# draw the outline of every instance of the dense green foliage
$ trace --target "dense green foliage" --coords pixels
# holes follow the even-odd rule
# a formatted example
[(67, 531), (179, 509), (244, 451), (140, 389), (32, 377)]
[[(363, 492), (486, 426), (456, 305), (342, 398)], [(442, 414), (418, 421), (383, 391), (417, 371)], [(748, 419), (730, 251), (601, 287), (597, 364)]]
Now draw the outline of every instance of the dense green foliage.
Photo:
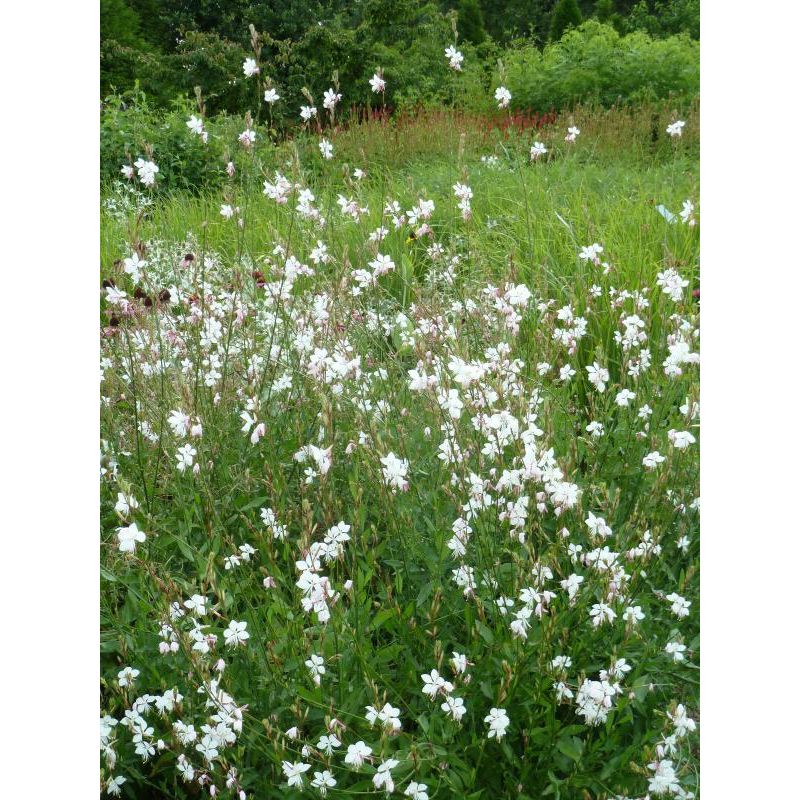
[[(345, 103), (366, 106), (371, 98), (366, 81), (379, 66), (391, 77), (385, 103), (391, 108), (453, 103), (454, 97), (442, 52), (456, 38), (466, 57), (465, 72), (472, 90), (479, 80), (486, 84), (499, 59), (513, 59), (521, 47), (525, 51), (559, 39), (566, 29), (593, 17), (607, 22), (623, 35), (640, 29), (660, 38), (684, 32), (696, 40), (699, 36), (699, 0), (654, 0), (650, 2), (550, 0), (378, 0), (298, 0), (259, 2), (248, 0), (196, 0), (101, 0), (101, 96), (133, 89), (137, 83), (154, 106), (168, 107), (177, 96), (192, 96), (195, 86), (202, 85), (209, 112), (244, 113), (257, 99), (244, 80), (240, 64), (251, 52), (249, 25), (261, 34), (263, 73), (273, 79), (284, 101), (278, 115), (297, 112), (304, 85), (316, 96), (330, 85), (332, 73), (337, 70), (342, 84), (349, 87)], [(557, 108), (560, 97), (545, 98), (544, 106)]]
[(673, 94), (691, 96), (699, 91), (699, 44), (684, 34), (663, 39), (653, 39), (641, 32), (621, 36), (611, 27), (592, 20), (577, 29), (568, 31), (561, 40), (546, 46), (542, 51), (531, 44), (511, 52), (506, 63), (508, 88), (512, 91), (514, 107), (541, 111), (550, 108), (564, 108), (578, 101), (594, 100), (606, 106), (619, 102), (666, 98)]
[(700, 33), (700, 0), (641, 0), (633, 8), (628, 19), (629, 29), (642, 29), (654, 35), (663, 35), (676, 31), (686, 31), (693, 39), (699, 39)]
[[(527, 128), (535, 125), (538, 137), (561, 135), (573, 119), (579, 119), (582, 131), (597, 129), (594, 150), (619, 160), (621, 148), (634, 162), (672, 153), (672, 143), (663, 131), (676, 114), (690, 123), (684, 141), (697, 149), (697, 102), (676, 98), (664, 102), (603, 110), (599, 107), (578, 107), (561, 117), (501, 116), (488, 117), (481, 113), (439, 111), (399, 114), (381, 124), (369, 122), (352, 124), (335, 132), (336, 149), (347, 148), (347, 159), (375, 166), (382, 164), (433, 163), (458, 147), (461, 136), (465, 150), (472, 153), (500, 142), (525, 137)], [(219, 115), (207, 120), (208, 142), (204, 145), (199, 137), (189, 135), (185, 121), (194, 110), (190, 101), (176, 101), (170, 109), (153, 109), (142, 94), (128, 93), (109, 106), (101, 121), (101, 179), (106, 185), (120, 178), (120, 167), (149, 151), (159, 166), (158, 184), (165, 189), (199, 189), (218, 186), (226, 181), (225, 167), (230, 160), (237, 164), (246, 160), (246, 153), (229, 145), (246, 126), (243, 117)], [(292, 146), (317, 153), (318, 135), (293, 131), (290, 139), (277, 138), (265, 124), (256, 124), (256, 152), (275, 151), (277, 161), (290, 157)], [(391, 152), (386, 151), (386, 141), (392, 141)]]

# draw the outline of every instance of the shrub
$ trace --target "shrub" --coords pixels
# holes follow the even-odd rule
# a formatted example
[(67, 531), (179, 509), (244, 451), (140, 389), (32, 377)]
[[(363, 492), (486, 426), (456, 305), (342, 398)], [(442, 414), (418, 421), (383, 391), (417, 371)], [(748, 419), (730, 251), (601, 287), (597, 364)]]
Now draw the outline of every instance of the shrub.
[(632, 9), (629, 15), (623, 22), (628, 31), (643, 30), (655, 36), (664, 36), (681, 32), (687, 32), (695, 41), (700, 39), (700, 0), (641, 0)]
[(135, 91), (144, 93), (152, 105), (163, 107), (168, 105), (175, 98), (180, 76), (176, 72), (174, 59), (149, 48), (141, 48), (122, 43), (111, 37), (101, 40), (100, 56), (101, 96)]
[(165, 190), (194, 189), (217, 184), (222, 180), (227, 159), (227, 148), (220, 133), (225, 130), (227, 142), (236, 125), (236, 120), (219, 116), (211, 125), (214, 131), (206, 145), (198, 137), (188, 135), (186, 121), (192, 113), (198, 113), (195, 105), (186, 98), (173, 101), (171, 109), (153, 109), (142, 91), (136, 89), (106, 98), (105, 107), (101, 119), (100, 147), (101, 181), (106, 183), (119, 179), (122, 165), (131, 163), (138, 157), (149, 151), (159, 167), (159, 183)]
[(513, 96), (512, 107), (543, 111), (553, 108), (562, 109), (580, 101), (594, 100), (606, 106), (619, 102), (665, 98), (671, 96), (691, 96), (699, 91), (699, 45), (684, 34), (663, 39), (653, 39), (647, 33), (637, 32), (622, 36), (612, 27), (590, 19), (578, 28), (567, 32), (560, 41), (549, 44), (541, 51), (531, 45), (509, 52), (506, 61), (508, 84)]

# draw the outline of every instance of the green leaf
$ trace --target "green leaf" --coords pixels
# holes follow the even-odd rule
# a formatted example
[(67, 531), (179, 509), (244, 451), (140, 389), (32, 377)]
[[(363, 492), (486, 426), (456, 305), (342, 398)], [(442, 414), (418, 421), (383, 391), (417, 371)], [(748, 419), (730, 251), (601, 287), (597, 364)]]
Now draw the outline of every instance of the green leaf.
[(494, 643), (494, 635), (492, 630), (484, 623), (479, 620), (476, 623), (480, 636), (490, 645)]
[(100, 571), (102, 576), (106, 581), (111, 582), (116, 582), (119, 580), (115, 575), (105, 568), (101, 566)]
[(172, 536), (173, 540), (181, 553), (187, 560), (194, 562), (195, 560), (195, 553), (189, 544), (183, 539), (177, 536)]
[(393, 618), (395, 615), (394, 609), (384, 609), (378, 612), (373, 619), (371, 627), (372, 630), (378, 630), (384, 626), (386, 622)]
[(562, 737), (557, 741), (556, 746), (561, 753), (575, 761), (578, 762), (582, 756), (584, 744), (582, 740), (575, 736)]
[(418, 595), (416, 601), (416, 606), (419, 610), (431, 594), (433, 586), (433, 581), (430, 581), (423, 586)]

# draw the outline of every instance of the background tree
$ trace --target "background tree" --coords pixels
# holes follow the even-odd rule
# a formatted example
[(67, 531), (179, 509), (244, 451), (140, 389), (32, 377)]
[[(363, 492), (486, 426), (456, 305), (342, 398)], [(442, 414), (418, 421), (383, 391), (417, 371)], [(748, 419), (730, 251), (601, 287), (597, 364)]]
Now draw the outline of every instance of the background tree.
[[(126, 0), (128, 6), (137, 13), (140, 23), (141, 35), (154, 51), (159, 51), (165, 53), (175, 51), (177, 32), (170, 24), (170, 17), (168, 13), (171, 0)], [(103, 11), (101, 6), (101, 21)]]
[(141, 25), (141, 20), (138, 13), (123, 0), (100, 0), (100, 30), (101, 40), (113, 40), (124, 46), (144, 48), (145, 42), (142, 36)]
[(486, 38), (486, 32), (482, 12), (477, 0), (460, 0), (458, 7), (458, 29), (460, 37), (464, 40), (477, 45), (481, 44)]
[(582, 21), (582, 16), (576, 0), (559, 0), (553, 11), (551, 20), (550, 37), (551, 41), (558, 41), (563, 35), (566, 30), (571, 27), (576, 27), (580, 25)]
[(594, 12), (597, 19), (601, 22), (608, 22), (611, 18), (615, 10), (613, 0), (597, 0), (594, 7)]

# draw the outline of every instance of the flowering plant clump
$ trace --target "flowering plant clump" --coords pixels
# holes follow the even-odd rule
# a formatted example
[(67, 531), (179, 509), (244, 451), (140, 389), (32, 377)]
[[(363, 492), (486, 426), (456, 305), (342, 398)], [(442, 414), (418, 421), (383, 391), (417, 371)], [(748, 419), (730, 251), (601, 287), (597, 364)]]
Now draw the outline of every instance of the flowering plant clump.
[[(101, 294), (102, 709), (100, 738), (102, 791), (135, 798), (158, 786), (162, 796), (257, 798), (316, 796), (492, 797), (693, 798), (697, 785), (699, 338), (696, 205), (673, 226), (642, 197), (624, 201), (650, 221), (620, 238), (618, 218), (595, 206), (596, 218), (541, 193), (526, 224), (547, 234), (528, 238), (517, 225), (521, 193), (552, 169), (582, 170), (584, 135), (573, 125), (510, 142), (491, 171), (460, 157), (453, 179), (424, 173), (413, 181), (341, 162), (337, 128), (305, 130), (291, 159), (254, 148), (261, 130), (250, 125), (228, 144), (239, 160), (222, 192), (176, 235), (158, 223), (172, 199), (159, 197), (156, 163), (142, 158), (123, 169), (127, 192), (149, 200), (108, 208), (106, 224), (119, 233)], [(331, 123), (341, 95), (337, 80), (322, 101)], [(203, 119), (191, 118), (185, 136), (203, 136)], [(449, 46), (449, 66), (460, 72), (463, 56)], [(269, 86), (258, 99), (280, 104), (280, 92)], [(242, 72), (257, 81), (259, 63), (248, 58)], [(371, 91), (384, 92), (384, 73), (377, 70)], [(511, 96), (501, 85), (494, 98), (503, 107)], [(311, 104), (301, 111), (306, 124), (318, 115)]]

